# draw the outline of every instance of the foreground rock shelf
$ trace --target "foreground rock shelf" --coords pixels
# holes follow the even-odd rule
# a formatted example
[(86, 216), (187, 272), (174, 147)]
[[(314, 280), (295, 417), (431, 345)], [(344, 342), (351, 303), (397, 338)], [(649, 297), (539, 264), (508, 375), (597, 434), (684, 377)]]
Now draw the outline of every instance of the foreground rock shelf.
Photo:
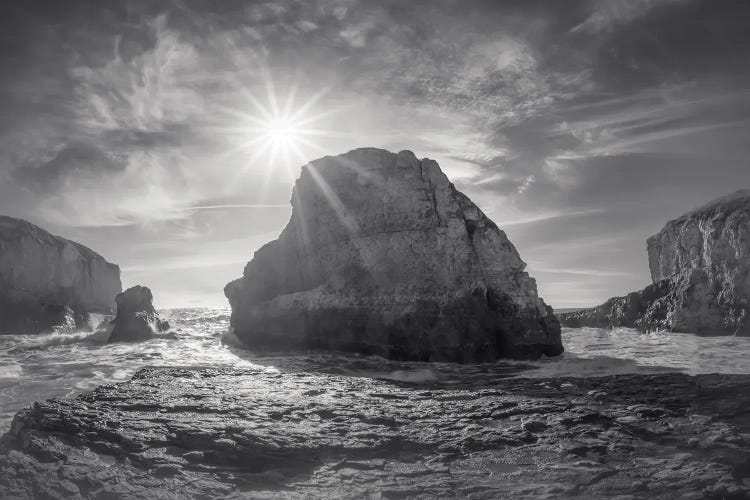
[(558, 496), (644, 498), (748, 498), (750, 489), (750, 376), (625, 375), (586, 379), (506, 379), (484, 387), (405, 384), (382, 380), (315, 373), (279, 373), (264, 369), (144, 369), (129, 382), (103, 387), (74, 399), (51, 400), (19, 413), (2, 442), (0, 457), (0, 495), (4, 498), (210, 498), (362, 497), (385, 498), (471, 497), (476, 498), (550, 498)]

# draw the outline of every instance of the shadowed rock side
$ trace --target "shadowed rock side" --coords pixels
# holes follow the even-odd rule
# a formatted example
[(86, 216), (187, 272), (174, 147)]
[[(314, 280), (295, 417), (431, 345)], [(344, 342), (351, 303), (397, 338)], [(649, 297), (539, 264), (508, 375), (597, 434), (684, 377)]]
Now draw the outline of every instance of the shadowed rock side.
[(657, 234), (649, 238), (647, 242), (650, 269), (653, 283), (641, 291), (632, 293), (624, 297), (615, 297), (598, 307), (559, 315), (562, 323), (571, 327), (584, 326), (600, 327), (619, 326), (639, 328), (646, 331), (659, 330), (708, 334), (750, 335), (750, 190), (744, 190), (720, 199), (670, 222)]
[(113, 342), (146, 340), (153, 337), (155, 333), (169, 330), (169, 323), (161, 318), (153, 306), (151, 290), (147, 287), (136, 285), (116, 295), (117, 312), (116, 317), (110, 322), (111, 330), (108, 341)]
[(121, 291), (120, 272), (118, 267), (83, 245), (55, 236), (40, 228), (23, 220), (0, 216), (0, 334), (38, 333), (56, 328), (71, 328), (88, 324), (88, 313), (94, 312), (108, 314), (114, 311), (114, 296)]
[(321, 158), (303, 167), (292, 194), (293, 217), (278, 239), (259, 249), (245, 268), (243, 277), (227, 285), (225, 291), (232, 308), (232, 324), (235, 334), (251, 347), (272, 349), (315, 348), (348, 351), (407, 360), (472, 362), (493, 360), (500, 357), (527, 358), (561, 354), (560, 326), (551, 309), (537, 295), (536, 282), (524, 272), (525, 265), (506, 235), (467, 198), (455, 189), (434, 160), (418, 160), (409, 150), (395, 154), (381, 149), (359, 149), (339, 156)]
[(140, 370), (131, 382), (103, 387), (74, 399), (51, 400), (19, 413), (0, 445), (0, 497), (7, 498), (458, 498), (515, 498), (741, 499), (750, 496), (750, 376), (623, 375), (598, 378), (510, 379), (464, 386), (413, 385), (374, 379), (310, 373), (280, 373), (262, 369)]

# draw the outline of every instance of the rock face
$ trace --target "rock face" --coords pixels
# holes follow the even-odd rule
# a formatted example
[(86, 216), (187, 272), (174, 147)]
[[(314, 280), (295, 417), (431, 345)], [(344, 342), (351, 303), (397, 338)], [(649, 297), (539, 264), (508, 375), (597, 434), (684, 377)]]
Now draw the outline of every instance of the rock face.
[(259, 249), (245, 268), (243, 277), (226, 285), (225, 292), (232, 307), (232, 324), (235, 334), (250, 346), (269, 349), (314, 348), (356, 352), (406, 360), (472, 362), (493, 360), (500, 357), (529, 358), (563, 353), (559, 324), (552, 311), (538, 296), (535, 281), (524, 272), (525, 264), (505, 234), (447, 179), (435, 161), (417, 158), (409, 150), (395, 154), (381, 149), (358, 149), (339, 156), (321, 158), (305, 166), (292, 192), (293, 217), (278, 239)]
[(161, 319), (155, 309), (152, 302), (153, 298), (150, 289), (144, 286), (136, 285), (116, 295), (117, 312), (116, 316), (111, 322), (111, 330), (108, 342), (135, 341), (146, 340), (152, 337), (155, 332), (161, 332), (169, 329), (169, 323)]
[(69, 327), (80, 326), (87, 322), (89, 313), (111, 313), (114, 309), (113, 297), (121, 291), (120, 272), (118, 267), (83, 245), (55, 236), (40, 228), (23, 220), (0, 216), (0, 334), (15, 333), (37, 333), (57, 327)]
[(601, 328), (624, 327), (630, 328), (657, 329), (653, 324), (645, 325), (643, 320), (656, 302), (669, 294), (672, 290), (672, 283), (667, 279), (645, 287), (642, 291), (633, 292), (623, 297), (613, 297), (603, 304), (597, 307), (559, 314), (560, 320), (565, 326), (574, 327), (587, 326)]
[(659, 232), (647, 240), (650, 271), (653, 283), (641, 291), (610, 299), (607, 303), (595, 308), (560, 315), (561, 321), (567, 326), (619, 326), (634, 327), (646, 330), (666, 330), (704, 334), (750, 335), (750, 190), (744, 190), (714, 201), (669, 223)]
[(138, 372), (130, 382), (106, 386), (78, 397), (49, 400), (19, 413), (0, 443), (0, 497), (25, 499), (135, 498), (235, 498), (477, 498), (745, 499), (750, 497), (750, 376), (659, 374), (580, 378), (529, 379), (515, 378), (495, 381), (490, 388), (482, 378), (474, 384), (419, 385), (306, 371), (280, 372), (258, 366), (248, 369), (148, 369)]

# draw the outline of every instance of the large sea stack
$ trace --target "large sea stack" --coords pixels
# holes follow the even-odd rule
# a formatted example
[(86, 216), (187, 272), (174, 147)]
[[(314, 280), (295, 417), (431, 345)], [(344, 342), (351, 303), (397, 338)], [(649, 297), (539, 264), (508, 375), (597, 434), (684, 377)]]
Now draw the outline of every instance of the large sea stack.
[(50, 330), (56, 327), (70, 327), (81, 326), (88, 322), (88, 314), (93, 312), (106, 314), (114, 312), (114, 298), (121, 290), (119, 267), (106, 261), (103, 257), (81, 244), (56, 236), (24, 220), (0, 216), (0, 334), (17, 333), (37, 333)]
[(418, 160), (410, 150), (397, 153), (367, 147), (334, 157), (327, 156), (304, 166), (292, 192), (292, 217), (278, 239), (260, 248), (245, 268), (243, 277), (228, 284), (224, 290), (232, 308), (231, 324), (236, 335), (251, 347), (270, 349), (308, 348), (346, 351), (405, 360), (469, 362), (490, 361), (501, 357), (530, 358), (563, 353), (559, 324), (551, 309), (538, 297), (535, 281), (524, 270), (525, 264), (505, 234), (464, 195), (456, 190), (434, 160)]
[(717, 200), (667, 223), (661, 231), (647, 240), (647, 245), (652, 284), (642, 290), (623, 297), (615, 297), (598, 307), (561, 315), (561, 321), (568, 326), (582, 326), (609, 327), (614, 326), (633, 327), (645, 330), (665, 330), (712, 335), (750, 335), (750, 190), (743, 190)]

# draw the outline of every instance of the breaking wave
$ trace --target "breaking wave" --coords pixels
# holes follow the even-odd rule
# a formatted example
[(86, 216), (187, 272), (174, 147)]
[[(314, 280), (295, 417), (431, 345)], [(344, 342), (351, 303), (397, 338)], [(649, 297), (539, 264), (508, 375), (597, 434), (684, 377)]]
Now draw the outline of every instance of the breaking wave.
[(44, 349), (50, 347), (69, 345), (84, 342), (90, 342), (98, 344), (102, 344), (106, 342), (109, 334), (106, 330), (99, 330), (94, 332), (85, 332), (61, 333), (55, 332), (46, 334), (32, 335), (17, 335), (7, 336), (9, 341), (16, 340), (17, 344), (7, 349), (8, 354), (21, 353), (25, 351)]

